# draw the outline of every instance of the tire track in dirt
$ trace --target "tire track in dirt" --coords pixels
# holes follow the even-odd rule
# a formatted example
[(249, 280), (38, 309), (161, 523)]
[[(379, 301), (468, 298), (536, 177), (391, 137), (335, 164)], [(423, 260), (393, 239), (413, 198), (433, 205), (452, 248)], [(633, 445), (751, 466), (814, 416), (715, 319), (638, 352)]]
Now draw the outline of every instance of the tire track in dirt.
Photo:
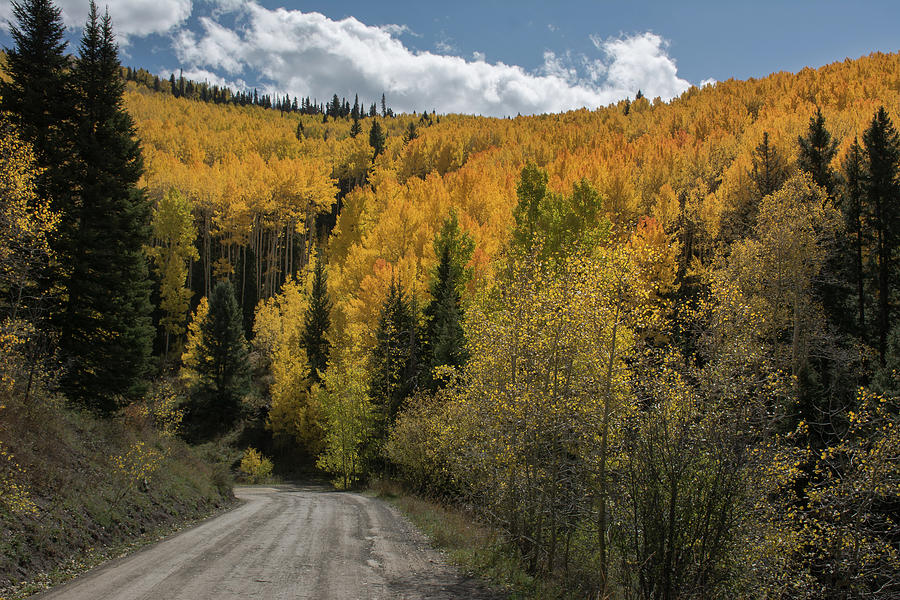
[(503, 596), (455, 570), (402, 515), (382, 501), (351, 493), (333, 492), (317, 485), (235, 489), (242, 506), (126, 558), (116, 560), (62, 586), (35, 597), (41, 600), (151, 600), (336, 599), (424, 599), (449, 600), (459, 598), (494, 600)]

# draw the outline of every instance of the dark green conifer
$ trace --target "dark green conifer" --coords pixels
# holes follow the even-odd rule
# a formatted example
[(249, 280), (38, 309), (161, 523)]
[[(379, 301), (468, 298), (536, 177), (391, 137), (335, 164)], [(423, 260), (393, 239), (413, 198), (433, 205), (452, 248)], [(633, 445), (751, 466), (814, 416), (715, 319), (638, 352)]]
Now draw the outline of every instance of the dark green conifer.
[(835, 176), (830, 164), (837, 151), (837, 141), (832, 139), (831, 135), (825, 126), (825, 120), (820, 108), (817, 107), (815, 116), (810, 118), (808, 130), (806, 136), (797, 137), (800, 150), (798, 161), (798, 167), (812, 175), (814, 181), (832, 197), (835, 190)]
[(418, 137), (418, 133), (416, 127), (415, 122), (411, 121), (408, 126), (407, 130), (404, 135), (404, 143), (408, 143)]
[(382, 307), (371, 362), (372, 381), (371, 386), (371, 395), (377, 411), (378, 431), (376, 437), (384, 438), (389, 428), (393, 423), (405, 400), (416, 388), (419, 374), (420, 360), (420, 344), (414, 303), (408, 299), (401, 284), (392, 281), (388, 295)]
[(12, 114), (24, 140), (32, 144), (41, 167), (53, 167), (61, 162), (61, 152), (69, 147), (70, 134), (63, 127), (72, 120), (73, 108), (67, 78), (68, 60), (65, 54), (64, 26), (59, 8), (49, 0), (12, 1), (12, 10), (16, 23), (11, 23), (10, 34), (15, 44), (13, 48), (5, 48), (7, 81), (0, 81), (0, 108)]
[(327, 277), (323, 260), (319, 255), (314, 266), (312, 287), (309, 304), (305, 316), (303, 339), (309, 365), (311, 382), (320, 382), (319, 373), (326, 370), (330, 347), (330, 343), (327, 337), (330, 326), (330, 319), (331, 303), (327, 288)]
[[(759, 200), (779, 189), (787, 178), (787, 167), (783, 158), (778, 152), (776, 147), (770, 144), (768, 132), (764, 132), (762, 142), (755, 148), (752, 159), (752, 168), (751, 177), (755, 185)], [(752, 222), (755, 222), (755, 214)]]
[(72, 77), (76, 95), (77, 135), (75, 142), (77, 167), (72, 187), (79, 192), (78, 202), (67, 215), (72, 227), (71, 270), (67, 279), (65, 305), (56, 317), (60, 332), (59, 348), (66, 367), (61, 384), (70, 399), (106, 413), (116, 409), (119, 399), (139, 394), (148, 369), (153, 329), (151, 321), (150, 282), (143, 248), (149, 241), (150, 206), (142, 190), (136, 187), (144, 167), (132, 120), (123, 107), (124, 84), (120, 78), (118, 54), (108, 13), (101, 18), (92, 2)]
[(250, 375), (247, 346), (242, 327), (242, 314), (235, 298), (231, 282), (219, 282), (213, 290), (209, 299), (208, 314), (201, 324), (201, 339), (198, 366), (199, 381), (192, 394), (186, 417), (189, 436), (196, 441), (208, 439), (227, 432), (234, 424), (240, 413), (241, 401), (249, 389)]
[(865, 147), (867, 168), (865, 183), (867, 211), (873, 230), (875, 242), (872, 257), (877, 263), (877, 286), (878, 296), (876, 329), (878, 334), (877, 345), (881, 362), (885, 365), (888, 338), (891, 327), (892, 292), (895, 285), (894, 256), (899, 237), (897, 229), (900, 224), (900, 183), (897, 178), (900, 167), (900, 138), (883, 106), (876, 112), (863, 137)]
[(373, 161), (384, 151), (386, 139), (385, 133), (377, 120), (373, 120), (372, 126), (370, 130), (369, 141), (370, 146), (372, 147), (374, 152)]
[(841, 207), (847, 232), (851, 237), (852, 256), (848, 262), (847, 270), (856, 293), (856, 329), (859, 336), (866, 342), (866, 305), (864, 255), (869, 243), (869, 231), (863, 224), (863, 207), (865, 191), (865, 158), (863, 150), (859, 144), (855, 138), (842, 164), (842, 196)]
[(73, 163), (74, 117), (74, 104), (69, 82), (69, 61), (65, 54), (64, 27), (59, 9), (48, 0), (24, 0), (11, 3), (14, 20), (10, 25), (10, 34), (14, 42), (14, 48), (6, 48), (6, 81), (0, 81), (0, 110), (9, 113), (22, 137), (35, 150), (36, 162), (43, 172), (35, 179), (38, 197), (49, 199), (52, 208), (62, 217), (50, 242), (56, 259), (44, 265), (36, 272), (37, 280), (25, 294), (23, 303), (42, 331), (47, 329), (46, 317), (47, 301), (55, 302), (65, 277), (72, 267), (70, 254), (73, 214), (73, 188), (71, 184)]
[(361, 116), (361, 112), (358, 98), (358, 94), (355, 97), (353, 106), (350, 114), (354, 121), (358, 121)]
[(351, 137), (356, 138), (361, 132), (361, 127), (360, 122), (358, 117), (353, 117), (352, 125), (349, 132)]
[(462, 326), (464, 311), (462, 304), (462, 294), (466, 283), (471, 277), (471, 271), (467, 265), (474, 251), (474, 243), (470, 236), (459, 228), (456, 212), (451, 212), (434, 241), (434, 251), (439, 260), (430, 283), (431, 300), (424, 310), (425, 332), (423, 343), (424, 362), (427, 369), (422, 375), (427, 386), (433, 389), (440, 383), (434, 379), (434, 369), (441, 366), (462, 367), (468, 359), (465, 336)]

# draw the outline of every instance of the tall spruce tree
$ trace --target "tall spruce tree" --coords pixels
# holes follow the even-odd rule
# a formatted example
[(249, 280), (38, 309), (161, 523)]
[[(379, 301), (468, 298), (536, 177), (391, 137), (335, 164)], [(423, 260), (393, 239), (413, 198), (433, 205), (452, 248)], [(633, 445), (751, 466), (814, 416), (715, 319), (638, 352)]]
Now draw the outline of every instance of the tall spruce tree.
[(800, 150), (798, 161), (798, 167), (812, 175), (814, 181), (828, 193), (829, 197), (833, 197), (835, 190), (835, 174), (829, 165), (837, 152), (837, 141), (833, 139), (831, 135), (825, 126), (825, 120), (820, 108), (817, 107), (815, 115), (810, 118), (808, 130), (806, 136), (797, 137)]
[(56, 301), (66, 275), (71, 270), (72, 204), (72, 189), (74, 104), (69, 82), (69, 61), (65, 54), (64, 26), (59, 9), (49, 0), (24, 0), (11, 3), (15, 22), (10, 25), (10, 35), (15, 43), (13, 48), (6, 48), (6, 81), (0, 81), (0, 110), (9, 113), (21, 136), (34, 149), (37, 165), (42, 170), (35, 180), (37, 197), (49, 200), (51, 208), (60, 215), (59, 225), (49, 241), (56, 259), (35, 271), (37, 278), (33, 290), (23, 294), (29, 311), (44, 330), (48, 326), (43, 317), (48, 303), (39, 299)]
[(66, 368), (61, 383), (69, 398), (104, 413), (114, 411), (120, 398), (138, 394), (148, 369), (153, 331), (151, 319), (150, 282), (143, 248), (149, 241), (150, 204), (137, 184), (143, 169), (142, 156), (132, 120), (123, 107), (124, 84), (119, 76), (118, 51), (108, 13), (100, 18), (92, 1), (72, 76), (76, 96), (77, 132), (75, 143), (77, 166), (73, 188), (79, 191), (77, 203), (66, 217), (72, 219), (71, 271), (66, 281), (66, 304), (57, 316), (60, 333), (60, 349)]
[(377, 120), (374, 119), (370, 130), (369, 141), (370, 146), (372, 147), (374, 152), (373, 157), (373, 161), (383, 152), (385, 147), (386, 137), (383, 129)]
[(875, 247), (872, 256), (877, 263), (877, 283), (878, 297), (876, 330), (878, 334), (877, 345), (882, 366), (886, 360), (888, 338), (891, 327), (891, 297), (896, 276), (894, 272), (894, 256), (899, 240), (897, 229), (900, 224), (900, 182), (897, 177), (900, 172), (900, 139), (883, 105), (876, 112), (863, 137), (867, 161), (867, 170), (865, 183), (867, 210), (874, 231)]
[[(837, 203), (835, 197), (837, 177), (830, 165), (837, 151), (837, 143), (825, 126), (825, 118), (818, 106), (815, 115), (811, 116), (806, 135), (798, 137), (799, 154), (798, 159), (798, 168), (810, 174), (814, 182), (826, 192), (829, 203)], [(846, 271), (847, 237), (841, 237), (836, 244), (844, 248), (829, 253), (825, 261), (822, 275), (816, 283), (816, 293), (821, 298), (823, 306), (831, 320), (846, 332), (853, 329), (853, 315), (846, 310), (849, 297), (853, 291)]]
[(6, 48), (6, 67), (7, 81), (0, 81), (0, 109), (12, 113), (24, 140), (30, 143), (36, 154), (39, 165), (46, 168), (61, 164), (61, 153), (72, 145), (67, 141), (72, 136), (63, 128), (72, 121), (73, 110), (67, 77), (69, 64), (66, 55), (65, 29), (59, 9), (49, 0), (12, 1), (12, 10), (16, 23), (11, 23), (10, 34), (15, 44), (13, 48)]
[(423, 343), (424, 364), (427, 368), (423, 374), (426, 385), (434, 390), (440, 383), (434, 377), (434, 369), (443, 366), (462, 367), (468, 359), (465, 336), (462, 326), (464, 311), (461, 299), (465, 284), (471, 277), (471, 272), (467, 265), (474, 251), (474, 243), (470, 236), (460, 229), (456, 213), (451, 212), (434, 241), (434, 251), (439, 260), (430, 283), (431, 300), (424, 310), (425, 332)]
[(376, 343), (371, 360), (371, 396), (377, 412), (376, 437), (383, 440), (401, 408), (404, 400), (412, 394), (416, 387), (419, 375), (421, 349), (414, 302), (408, 298), (401, 284), (392, 281), (388, 295), (381, 310), (379, 324), (376, 333)]
[(856, 331), (863, 341), (867, 340), (864, 254), (870, 242), (869, 229), (863, 225), (863, 207), (865, 191), (865, 153), (855, 138), (842, 164), (842, 191), (841, 208), (847, 233), (852, 237), (848, 245), (853, 249), (848, 254), (845, 267), (856, 293)]
[(250, 379), (247, 344), (242, 327), (242, 314), (234, 295), (233, 287), (230, 282), (219, 282), (210, 295), (207, 315), (200, 324), (201, 335), (198, 353), (197, 370), (199, 381), (192, 393), (186, 416), (189, 437), (196, 441), (206, 440), (227, 432), (234, 424), (240, 413), (241, 401), (249, 389)]
[(330, 343), (327, 336), (330, 325), (331, 302), (328, 295), (327, 284), (327, 276), (325, 272), (325, 266), (320, 254), (314, 268), (311, 294), (309, 304), (305, 316), (303, 339), (309, 365), (311, 381), (318, 383), (320, 379), (319, 373), (326, 370), (330, 347)]
[[(752, 165), (751, 178), (754, 182), (759, 199), (772, 193), (782, 186), (787, 177), (787, 165), (775, 146), (770, 143), (768, 132), (764, 132), (762, 141), (755, 148), (752, 158)], [(755, 210), (753, 221), (755, 223)]]

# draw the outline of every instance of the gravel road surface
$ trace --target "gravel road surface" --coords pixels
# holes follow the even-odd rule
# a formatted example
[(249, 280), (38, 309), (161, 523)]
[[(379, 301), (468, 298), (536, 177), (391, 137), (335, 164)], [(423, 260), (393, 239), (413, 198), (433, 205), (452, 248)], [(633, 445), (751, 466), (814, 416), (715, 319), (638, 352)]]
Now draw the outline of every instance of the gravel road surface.
[(37, 597), (41, 600), (134, 600), (359, 599), (494, 599), (502, 597), (455, 570), (400, 513), (382, 501), (353, 493), (332, 492), (321, 486), (240, 487), (234, 491), (243, 504), (231, 511), (126, 558), (116, 560)]

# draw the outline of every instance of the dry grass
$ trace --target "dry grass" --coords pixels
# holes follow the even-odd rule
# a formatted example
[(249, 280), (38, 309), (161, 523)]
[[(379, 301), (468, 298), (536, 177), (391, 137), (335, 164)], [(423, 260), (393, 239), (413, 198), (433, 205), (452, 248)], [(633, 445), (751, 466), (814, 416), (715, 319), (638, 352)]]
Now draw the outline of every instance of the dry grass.
[(441, 549), (447, 554), (451, 561), (468, 574), (481, 576), (497, 588), (507, 591), (512, 599), (549, 599), (566, 597), (555, 583), (536, 578), (526, 573), (518, 556), (502, 539), (498, 532), (483, 524), (472, 514), (460, 508), (406, 493), (397, 482), (376, 481), (369, 487), (372, 492), (394, 504), (400, 510)]

